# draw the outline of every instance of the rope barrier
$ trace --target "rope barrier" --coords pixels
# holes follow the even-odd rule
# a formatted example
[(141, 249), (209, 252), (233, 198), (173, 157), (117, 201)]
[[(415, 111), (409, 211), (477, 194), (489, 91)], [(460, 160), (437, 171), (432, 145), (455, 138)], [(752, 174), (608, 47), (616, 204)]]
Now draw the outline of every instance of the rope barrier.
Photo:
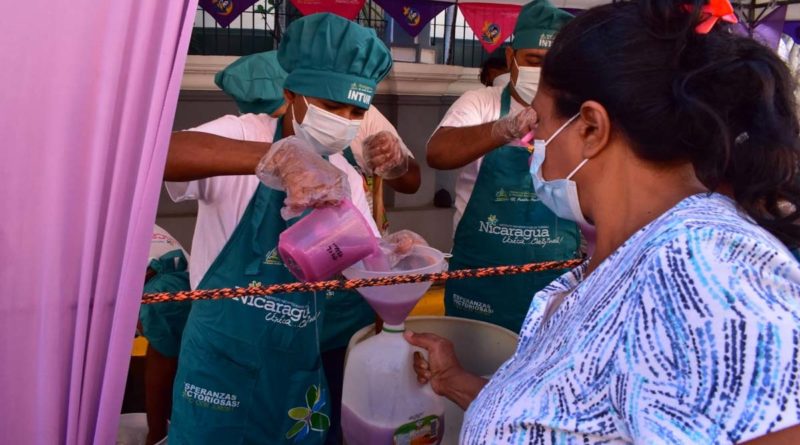
[(341, 280), (333, 280), (307, 283), (301, 282), (277, 284), (266, 286), (241, 287), (233, 288), (185, 291), (174, 293), (151, 293), (143, 295), (142, 304), (148, 304), (194, 300), (213, 300), (228, 299), (246, 296), (264, 296), (283, 293), (347, 290), (353, 290), (357, 288), (417, 283), (422, 282), (512, 275), (561, 269), (567, 269), (575, 267), (581, 263), (583, 259), (574, 259), (565, 261), (556, 261), (518, 265), (491, 267), (472, 269), (464, 269), (439, 273), (404, 275), (365, 279)]

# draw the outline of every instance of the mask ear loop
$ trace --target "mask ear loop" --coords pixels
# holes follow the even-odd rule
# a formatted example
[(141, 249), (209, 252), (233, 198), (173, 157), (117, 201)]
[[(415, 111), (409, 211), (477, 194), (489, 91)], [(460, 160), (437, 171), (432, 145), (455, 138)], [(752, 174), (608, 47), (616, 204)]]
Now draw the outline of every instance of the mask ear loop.
[[(545, 143), (545, 150), (549, 143), (574, 121), (580, 116), (580, 113), (577, 113), (573, 116), (558, 129)], [(564, 179), (569, 180), (585, 165), (585, 163), (590, 159), (586, 158)]]
[(576, 119), (580, 116), (580, 113), (577, 113), (566, 122), (549, 138), (545, 141), (545, 146), (547, 146), (553, 140), (568, 126)]
[(590, 159), (586, 158), (564, 179), (569, 180), (586, 164), (586, 163)]

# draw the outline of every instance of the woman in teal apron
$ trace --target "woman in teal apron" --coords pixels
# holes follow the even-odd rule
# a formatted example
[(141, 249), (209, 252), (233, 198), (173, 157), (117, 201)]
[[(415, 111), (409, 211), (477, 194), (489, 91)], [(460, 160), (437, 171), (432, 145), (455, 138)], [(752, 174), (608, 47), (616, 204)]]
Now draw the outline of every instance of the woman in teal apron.
[[(184, 335), (180, 365), (175, 383), (170, 443), (274, 443), (275, 438), (284, 438), (286, 442), (323, 443), (330, 424), (327, 386), (321, 366), (320, 349), (326, 295), (322, 293), (293, 293), (267, 296), (246, 296), (231, 300), (195, 302)], [(288, 226), (279, 213), (287, 194), (259, 184), (237, 228), (198, 286), (199, 289), (230, 287), (245, 287), (297, 281), (280, 261), (269, 260), (269, 253), (277, 246), (278, 236)], [(279, 130), (274, 140), (281, 139)]]
[[(567, 260), (579, 256), (580, 234), (575, 223), (558, 218), (538, 200), (534, 191), (528, 166), (529, 152), (525, 148), (507, 145), (487, 153), (483, 158), (475, 185), (455, 234), (450, 270), (520, 264), (535, 262)], [(518, 332), (529, 307), (533, 295), (565, 271), (557, 270), (518, 275), (448, 281), (445, 290), (445, 314), (490, 322)], [(511, 100), (510, 89), (506, 86), (501, 97), (501, 117), (508, 115)]]
[[(175, 384), (172, 421), (169, 438), (170, 444), (322, 444), (331, 425), (329, 393), (320, 358), (321, 350), (346, 344), (348, 334), (374, 320), (371, 310), (366, 316), (358, 309), (366, 306), (355, 292), (312, 293), (241, 296), (231, 300), (194, 302), (184, 335), (178, 372)], [(281, 131), (290, 128), (320, 155), (338, 153), (347, 146), (349, 131), (357, 127), (353, 109), (367, 110), (378, 83), (391, 68), (391, 54), (371, 30), (332, 14), (313, 14), (293, 22), (284, 34), (278, 53), (279, 61), (288, 74), (286, 81), (287, 101), (296, 105), (305, 102), (306, 114), (285, 127), (282, 118), (278, 122), (274, 141), (281, 139)], [(246, 287), (296, 281), (280, 260), (271, 254), (277, 245), (279, 234), (296, 220), (286, 222), (281, 215), (286, 193), (259, 184), (235, 230), (200, 282), (197, 288)], [(318, 105), (308, 105), (305, 96), (319, 98)], [(321, 109), (323, 105), (333, 110), (341, 109), (341, 115)]]

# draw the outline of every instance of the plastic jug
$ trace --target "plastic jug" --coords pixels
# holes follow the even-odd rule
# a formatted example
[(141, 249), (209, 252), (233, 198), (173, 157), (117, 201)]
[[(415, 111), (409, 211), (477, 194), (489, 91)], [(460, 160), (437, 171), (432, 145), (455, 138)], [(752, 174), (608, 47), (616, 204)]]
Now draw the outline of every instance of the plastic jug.
[(316, 281), (329, 279), (343, 270), (366, 257), (379, 252), (378, 242), (364, 216), (348, 199), (338, 206), (315, 209), (295, 224), (282, 232), (279, 237), (278, 252), (288, 269), (301, 281)]
[[(385, 322), (382, 333), (357, 345), (348, 354), (345, 370), (342, 403), (342, 428), (347, 445), (439, 444), (443, 438), (445, 401), (433, 392), (429, 385), (420, 385), (413, 370), (413, 354), (416, 349), (403, 339), (404, 321), (416, 303), (430, 287), (430, 281), (362, 288), (357, 289)], [(347, 278), (379, 278), (403, 274), (423, 274), (439, 272), (445, 268), (443, 253), (426, 246), (414, 246), (410, 254), (395, 265), (391, 271), (373, 271), (361, 261), (342, 272)]]
[(392, 325), (385, 325), (382, 333), (361, 343), (349, 353), (344, 377), (342, 407), (342, 428), (347, 445), (439, 444), (444, 436), (445, 401), (433, 392), (429, 385), (419, 385), (412, 367), (414, 348), (402, 337), (402, 330), (393, 329)]

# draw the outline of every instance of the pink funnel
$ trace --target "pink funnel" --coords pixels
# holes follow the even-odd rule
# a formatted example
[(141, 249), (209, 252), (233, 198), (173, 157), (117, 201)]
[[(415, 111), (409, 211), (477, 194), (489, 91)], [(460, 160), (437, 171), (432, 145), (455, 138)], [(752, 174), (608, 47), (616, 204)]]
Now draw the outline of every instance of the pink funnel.
[[(388, 325), (401, 325), (419, 300), (431, 286), (431, 282), (415, 283), (358, 288), (358, 291)], [(403, 259), (390, 271), (376, 271), (366, 270), (361, 261), (346, 269), (342, 273), (347, 279), (381, 278), (399, 275), (406, 275), (438, 273), (444, 270), (446, 266), (443, 253), (433, 248), (426, 246), (417, 245), (413, 247), (410, 255)]]

